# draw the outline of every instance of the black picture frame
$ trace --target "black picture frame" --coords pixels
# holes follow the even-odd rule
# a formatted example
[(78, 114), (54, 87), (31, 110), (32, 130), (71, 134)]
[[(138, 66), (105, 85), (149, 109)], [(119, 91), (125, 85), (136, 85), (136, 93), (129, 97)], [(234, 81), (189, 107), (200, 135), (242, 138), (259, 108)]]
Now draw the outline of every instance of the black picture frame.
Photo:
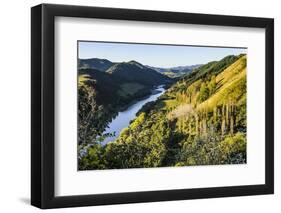
[[(215, 198), (220, 197), (270, 194), (274, 193), (274, 20), (269, 18), (264, 18), (233, 16), (214, 15), (172, 12), (108, 8), (96, 7), (74, 6), (46, 4), (42, 4), (31, 8), (31, 113), (31, 204), (37, 207), (45, 209), (49, 208), (70, 207), (113, 204), (148, 202), (204, 198)], [(70, 17), (93, 18), (154, 22), (191, 24), (264, 28), (266, 33), (265, 64), (266, 105), (265, 152), (265, 184), (258, 185), (232, 186), (208, 188), (185, 189), (121, 193), (65, 196), (56, 197), (54, 194), (55, 184), (54, 158), (55, 140), (55, 107), (54, 62), (55, 58), (54, 49), (54, 22), (57, 16)]]

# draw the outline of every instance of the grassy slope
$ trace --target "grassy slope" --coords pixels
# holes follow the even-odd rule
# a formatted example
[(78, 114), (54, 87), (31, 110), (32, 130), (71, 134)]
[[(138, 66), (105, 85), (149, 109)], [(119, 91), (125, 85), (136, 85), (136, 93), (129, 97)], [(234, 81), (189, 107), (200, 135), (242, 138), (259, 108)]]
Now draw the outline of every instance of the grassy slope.
[(226, 69), (216, 77), (217, 87), (218, 88), (216, 92), (210, 97), (205, 101), (198, 106), (197, 108), (198, 110), (207, 109), (212, 109), (216, 106), (221, 105), (229, 101), (239, 102), (239, 101), (243, 96), (244, 95), (243, 90), (240, 89), (241, 87), (246, 86), (246, 56), (244, 56), (238, 60)]

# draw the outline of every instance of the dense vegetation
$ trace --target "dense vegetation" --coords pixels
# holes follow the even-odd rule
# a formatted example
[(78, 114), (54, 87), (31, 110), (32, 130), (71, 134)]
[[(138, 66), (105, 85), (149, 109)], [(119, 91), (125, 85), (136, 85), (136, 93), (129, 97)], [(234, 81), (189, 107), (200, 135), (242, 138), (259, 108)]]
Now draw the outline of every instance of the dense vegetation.
[(110, 75), (116, 76), (124, 80), (129, 81), (137, 82), (141, 84), (150, 85), (157, 85), (169, 82), (170, 80), (169, 78), (152, 69), (149, 68), (135, 61), (130, 61), (126, 63), (125, 62), (116, 64), (110, 67), (106, 72), (112, 74)]
[[(79, 124), (78, 131), (78, 155), (84, 155), (88, 146), (92, 146), (102, 141), (109, 134), (103, 134), (104, 131), (108, 124), (116, 115), (119, 111), (124, 109), (130, 105), (133, 102), (150, 94), (152, 88), (159, 84), (168, 84), (172, 82), (172, 80), (165, 76), (155, 71), (145, 67), (142, 68), (142, 65), (135, 62), (129, 62), (127, 63), (120, 63), (117, 67), (114, 63), (108, 70), (104, 71), (91, 68), (83, 68), (79, 69), (78, 90), (78, 96), (79, 100), (78, 109), (79, 113), (78, 120)], [(98, 64), (102, 62), (107, 63), (103, 60), (91, 59), (92, 63)]]
[[(101, 135), (110, 118), (108, 105), (100, 105), (96, 90), (90, 88), (97, 88), (96, 76), (93, 76), (86, 81), (82, 79), (79, 88), (79, 132), (80, 150), (79, 163), (79, 170), (96, 169), (137, 168), (148, 167), (178, 166), (201, 165), (232, 164), (246, 163), (246, 55), (229, 56), (219, 61), (214, 61), (197, 68), (173, 84), (157, 101), (148, 103), (138, 112), (137, 116), (128, 127), (123, 129), (118, 138), (104, 146), (99, 143), (106, 135)], [(116, 91), (120, 91), (114, 83), (108, 85)], [(120, 79), (115, 82), (125, 79), (119, 75), (114, 75)], [(141, 85), (150, 85), (142, 83), (136, 82)], [(86, 78), (84, 74), (79, 77)]]

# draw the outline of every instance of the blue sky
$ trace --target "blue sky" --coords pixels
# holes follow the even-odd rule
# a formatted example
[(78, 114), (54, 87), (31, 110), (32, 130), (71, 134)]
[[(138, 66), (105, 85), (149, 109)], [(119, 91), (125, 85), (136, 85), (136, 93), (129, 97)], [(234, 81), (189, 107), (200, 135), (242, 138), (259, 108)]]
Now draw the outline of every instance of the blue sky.
[(219, 60), (228, 55), (237, 55), (241, 53), (246, 53), (248, 49), (238, 48), (212, 47), (188, 46), (162, 45), (143, 44), (125, 43), (95, 42), (90, 42), (78, 41), (78, 56), (80, 59), (91, 58), (98, 58), (107, 59), (113, 62), (126, 62), (132, 60), (137, 61), (145, 65), (160, 67), (171, 67), (189, 65), (199, 64), (203, 64), (215, 60)]

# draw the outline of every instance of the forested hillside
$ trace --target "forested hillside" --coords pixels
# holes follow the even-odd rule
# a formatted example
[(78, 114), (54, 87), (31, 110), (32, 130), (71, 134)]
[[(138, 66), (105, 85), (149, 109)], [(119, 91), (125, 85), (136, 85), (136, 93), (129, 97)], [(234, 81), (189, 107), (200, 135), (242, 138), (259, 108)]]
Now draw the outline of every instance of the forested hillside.
[[(246, 64), (247, 62), (246, 55), (240, 55), (238, 56), (228, 56), (219, 61), (214, 61), (201, 66), (191, 72), (172, 85), (157, 101), (148, 103), (139, 111), (137, 116), (128, 127), (123, 129), (119, 137), (114, 141), (103, 146), (98, 143), (98, 137), (93, 137), (89, 140), (91, 144), (84, 155), (79, 157), (79, 169), (83, 170), (90, 169), (142, 168), (147, 167), (179, 166), (202, 165), (231, 164), (246, 163)], [(80, 121), (85, 121), (83, 110), (79, 110)], [(95, 100), (96, 92), (91, 92), (92, 96), (91, 100)], [(94, 80), (87, 80), (88, 84), (95, 84)], [(91, 105), (94, 111), (100, 109)], [(95, 132), (94, 136), (99, 136), (102, 134)], [(115, 88), (113, 84), (107, 83), (110, 87)], [(93, 118), (98, 126), (97, 118)], [(88, 78), (82, 74), (83, 78)], [(82, 93), (85, 89), (81, 89)], [(88, 98), (88, 96), (80, 96)], [(86, 108), (90, 106), (82, 106)], [(85, 136), (82, 138), (89, 138)]]
[(105, 71), (113, 65), (116, 63), (110, 61), (106, 59), (92, 58), (88, 58), (90, 59), (79, 59), (78, 62), (78, 69), (95, 69), (101, 71)]
[(128, 107), (131, 103), (148, 95), (151, 93), (151, 89), (160, 84), (167, 84), (172, 83), (171, 79), (153, 70), (147, 68), (136, 62), (129, 62), (127, 63), (120, 63), (117, 67), (114, 63), (109, 70), (104, 72), (96, 69), (79, 69), (78, 85), (79, 109), (79, 123), (78, 144), (81, 145), (94, 143), (103, 139), (106, 135), (102, 134), (107, 125), (119, 111)]
[(116, 64), (110, 67), (106, 72), (109, 73), (114, 76), (118, 77), (127, 81), (131, 81), (146, 85), (155, 85), (168, 83), (172, 80), (166, 76), (159, 73), (154, 70), (147, 67), (135, 61), (130, 61), (126, 63), (125, 62)]

